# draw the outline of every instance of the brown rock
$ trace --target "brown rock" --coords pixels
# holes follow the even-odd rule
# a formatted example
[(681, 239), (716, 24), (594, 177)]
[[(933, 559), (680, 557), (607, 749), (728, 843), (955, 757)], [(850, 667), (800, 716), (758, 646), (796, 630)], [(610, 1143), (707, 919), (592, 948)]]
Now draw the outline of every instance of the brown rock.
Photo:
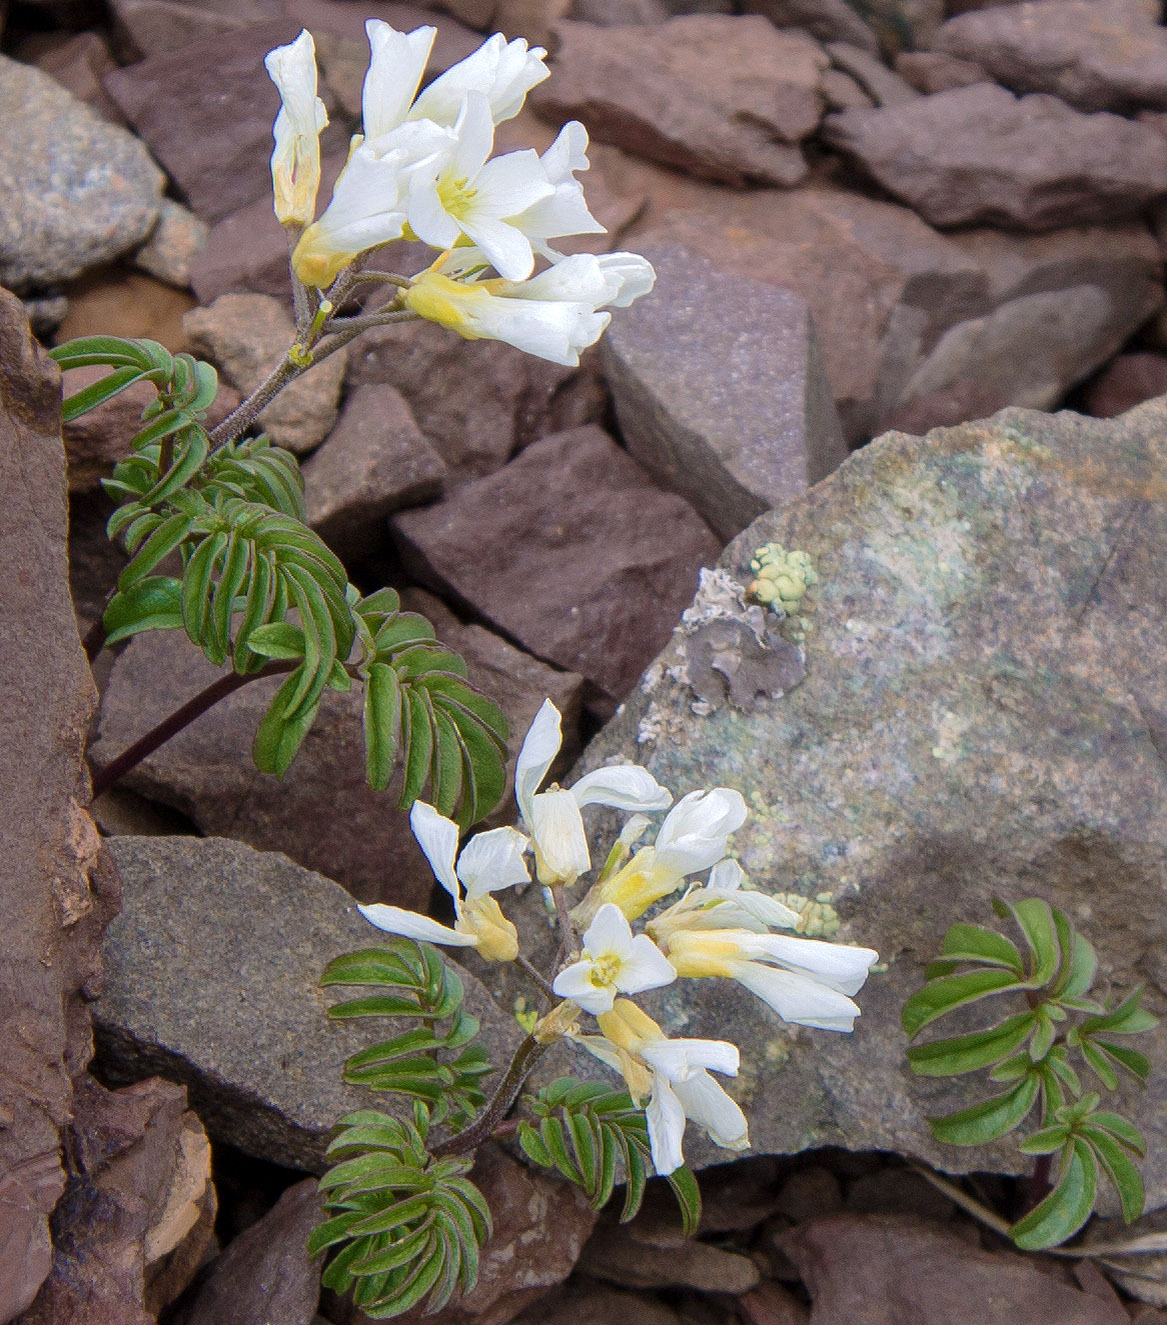
[(759, 1281), (759, 1272), (753, 1261), (745, 1256), (698, 1241), (684, 1238), (678, 1230), (669, 1242), (645, 1242), (636, 1237), (635, 1224), (627, 1227), (605, 1222), (585, 1247), (579, 1266), (592, 1276), (630, 1288), (691, 1288), (702, 1292), (741, 1295), (756, 1287)]
[(446, 469), (445, 463), (422, 434), (403, 396), (394, 388), (385, 384), (358, 386), (350, 393), (331, 435), (304, 466), (306, 512), (309, 523), (342, 558), (370, 550), (382, 531), (383, 520), (392, 511), (425, 501), (439, 494)]
[(323, 1255), (310, 1260), (306, 1251), (307, 1237), (324, 1216), (318, 1199), (316, 1180), (308, 1178), (288, 1188), (269, 1212), (234, 1239), (214, 1262), (171, 1319), (171, 1325), (277, 1325), (312, 1325), (319, 1299)]
[(717, 270), (711, 261), (678, 246), (640, 246), (658, 271), (655, 289), (613, 321), (604, 342), (606, 373), (623, 436), (631, 452), (662, 485), (682, 495), (722, 539), (727, 541), (766, 509), (779, 506), (834, 470), (848, 455), (807, 306), (800, 296)]
[(913, 1316), (932, 1325), (967, 1325), (974, 1302), (976, 1319), (986, 1325), (1044, 1325), (1055, 1320), (1060, 1325), (1129, 1325), (1123, 1308), (1076, 1289), (1041, 1268), (1033, 1260), (1009, 1251), (984, 1252), (950, 1231), (906, 1216), (864, 1216), (843, 1214), (816, 1221), (789, 1233), (782, 1243), (800, 1270), (813, 1300), (810, 1325), (843, 1325), (861, 1319), (865, 1325), (900, 1325)]
[(884, 1166), (870, 1173), (861, 1175), (850, 1184), (845, 1204), (847, 1210), (859, 1214), (909, 1215), (939, 1223), (951, 1218), (955, 1211), (954, 1203), (922, 1176), (907, 1168)]
[(575, 0), (569, 18), (602, 26), (655, 25), (665, 22), (670, 16), (670, 10), (663, 0)]
[(805, 1305), (779, 1284), (773, 1281), (763, 1281), (758, 1287), (740, 1298), (737, 1306), (744, 1325), (806, 1325), (809, 1319), (809, 1312)]
[(226, 7), (184, 3), (180, 0), (113, 0), (112, 6), (116, 32), (123, 55), (130, 62), (180, 51), (207, 39), (213, 39), (280, 16), (281, 10), (278, 3), (259, 3), (255, 0), (249, 0), (233, 12)]
[(819, 1165), (812, 1165), (795, 1171), (783, 1184), (776, 1198), (775, 1211), (797, 1223), (802, 1223), (842, 1210), (843, 1201), (839, 1180), (833, 1172)]
[[(257, 389), (285, 356), (296, 334), (293, 321), (285, 305), (271, 297), (258, 294), (224, 294), (209, 307), (193, 309), (183, 318), (183, 327), (191, 350), (215, 362), (227, 382), (245, 396)], [(329, 433), (335, 423), (344, 376), (346, 353), (342, 348), (286, 387), (258, 418), (275, 443), (299, 454), (313, 450)]]
[(825, 48), (833, 66), (855, 78), (878, 106), (891, 106), (908, 104), (917, 99), (918, 93), (902, 76), (888, 68), (881, 60), (863, 48), (844, 42), (828, 42)]
[(628, 1325), (681, 1325), (682, 1317), (660, 1300), (647, 1294), (624, 1291), (581, 1278), (570, 1282), (563, 1288), (545, 1298), (516, 1318), (517, 1325), (611, 1325), (615, 1322), (624, 1322)]
[(125, 120), (116, 104), (104, 88), (102, 79), (117, 67), (109, 48), (99, 33), (89, 31), (67, 36), (52, 34), (51, 44), (43, 44), (35, 52), (22, 46), (19, 58), (29, 61), (56, 80), (76, 97), (113, 123), (124, 124)]
[(208, 241), (209, 226), (186, 208), (170, 199), (163, 199), (160, 205), (159, 218), (146, 243), (134, 253), (132, 260), (135, 266), (158, 279), (182, 289), (189, 288), (192, 262)]
[(800, 182), (807, 170), (796, 143), (813, 133), (823, 112), (819, 79), (828, 62), (819, 45), (802, 34), (780, 32), (761, 18), (702, 14), (675, 18), (658, 27), (604, 27), (566, 21), (555, 28), (558, 44), (553, 76), (532, 93), (531, 103), (541, 113), (557, 118), (580, 118), (595, 137), (696, 175), (737, 184), (752, 180), (787, 186)]
[(845, 41), (874, 53), (878, 53), (879, 43), (876, 33), (847, 0), (745, 0), (744, 8), (746, 13), (764, 15), (780, 28), (800, 28), (821, 41)]
[(824, 71), (820, 84), (827, 109), (833, 111), (856, 107), (868, 108), (876, 103), (853, 77), (839, 69), (832, 68)]
[(1167, 355), (1143, 352), (1119, 355), (1087, 388), (1083, 402), (1084, 412), (1102, 418), (1116, 417), (1144, 401), (1167, 393)]
[[(762, 1156), (743, 1159), (704, 1170), (700, 1182), (702, 1205), (699, 1234), (707, 1234), (748, 1231), (774, 1213), (777, 1199), (779, 1165), (773, 1157)], [(669, 1196), (674, 1208), (670, 1213), (675, 1224), (675, 1204)]]
[(190, 295), (144, 274), (109, 268), (86, 275), (68, 287), (69, 309), (54, 338), (56, 344), (78, 337), (100, 334), (135, 338), (144, 337), (157, 340), (173, 353), (186, 348), (186, 338), (182, 328), (182, 319), (194, 302)]
[(996, 6), (952, 18), (939, 29), (934, 42), (935, 50), (980, 64), (993, 79), (1018, 92), (1048, 92), (1083, 110), (1128, 113), (1144, 107), (1167, 109), (1167, 32), (1159, 24), (1159, 7), (1151, 0), (1029, 0), (1025, 3)]
[(1086, 115), (1071, 109), (1055, 97), (1040, 94), (1018, 98), (994, 84), (983, 83), (913, 100), (910, 104), (871, 110), (852, 109), (829, 116), (823, 127), (824, 142), (853, 157), (887, 190), (937, 226), (989, 224), (1030, 231), (1118, 219), (1138, 213), (1167, 192), (1167, 141), (1153, 129), (1107, 113)]
[(180, 1086), (154, 1078), (112, 1092), (87, 1077), (78, 1082), (78, 1117), (72, 1137), (76, 1167), (54, 1220), (58, 1252), (52, 1272), (22, 1322), (27, 1325), (146, 1325), (190, 1283), (212, 1237), (216, 1203), (210, 1169), (210, 1146), (199, 1119), (186, 1108), (186, 1091)]
[(117, 904), (117, 881), (84, 805), (90, 799), (83, 746), (96, 699), (75, 626), (67, 579), (65, 461), (59, 431), (59, 372), (31, 339), (20, 302), (5, 291), (0, 294), (0, 487), (6, 494), (0, 541), (5, 574), (0, 592), (6, 701), (0, 711), (0, 737), (12, 774), (0, 788), (5, 829), (0, 838), (0, 897), (5, 917), (4, 961), (0, 967), (0, 1120), (0, 1320), (10, 1320), (29, 1306), (52, 1264), (48, 1217), (64, 1188), (60, 1134), (72, 1116), (73, 1080), (83, 1072), (91, 1051), (89, 1019), (83, 1002), (101, 989), (100, 934)]
[(538, 657), (581, 673), (609, 696), (622, 697), (660, 642), (666, 639), (695, 583), (698, 569), (716, 555), (717, 542), (686, 502), (657, 490), (640, 468), (595, 425), (536, 441), (500, 472), (465, 485), (429, 509), (396, 515), (391, 522), (406, 554), (435, 582), (442, 584)]
[[(424, 911), (433, 883), (432, 874), (414, 841), (406, 816), (392, 810), (393, 797), (367, 787), (362, 720), (363, 692), (358, 685), (345, 694), (327, 693), (311, 732), (283, 780), (258, 773), (250, 756), (256, 728), (282, 678), (275, 677), (250, 683), (222, 701), (139, 764), (124, 781), (132, 789), (181, 811), (205, 833), (229, 835), (263, 850), (281, 850), (306, 867), (327, 874), (364, 901), (382, 901)], [(99, 738), (90, 752), (98, 769), (174, 709), (222, 675), (179, 631), (159, 631), (137, 636), (117, 658), (103, 696)]]
[(895, 71), (908, 83), (922, 93), (927, 94), (937, 93), (991, 81), (983, 68), (976, 63), (951, 56), (939, 51), (909, 51), (898, 54), (895, 61)]

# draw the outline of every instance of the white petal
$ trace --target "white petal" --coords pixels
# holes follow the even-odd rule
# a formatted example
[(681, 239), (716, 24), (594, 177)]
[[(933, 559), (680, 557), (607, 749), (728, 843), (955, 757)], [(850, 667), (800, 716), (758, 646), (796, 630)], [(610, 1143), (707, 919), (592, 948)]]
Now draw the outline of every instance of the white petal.
[(600, 907), (583, 937), (583, 945), (590, 957), (597, 960), (612, 957), (625, 960), (632, 950), (633, 938), (630, 925), (617, 906), (606, 904)]
[(515, 783), (516, 800), (525, 819), (530, 827), (530, 806), (533, 796), (543, 781), (562, 744), (561, 715), (550, 699), (545, 699), (527, 732), (516, 762)]
[[(529, 238), (541, 240), (592, 233), (606, 233), (606, 228), (590, 213), (580, 184), (574, 180), (557, 186), (551, 195), (533, 204), (518, 214), (512, 214), (511, 219)], [(616, 297), (623, 286), (619, 280), (606, 278), (601, 267), (597, 267), (597, 272), (612, 297)], [(598, 302), (609, 303), (611, 298), (607, 294)]]
[(654, 1073), (653, 1093), (646, 1110), (647, 1125), (654, 1168), (657, 1174), (665, 1177), (683, 1165), (682, 1143), (686, 1116), (683, 1107), (668, 1081), (659, 1073)]
[(454, 181), (474, 181), (475, 191), (493, 147), (494, 127), (486, 97), (481, 92), (473, 91), (467, 94), (453, 128), (455, 146), (445, 172), (447, 178)]
[(494, 84), (489, 93), (492, 113), (497, 124), (518, 114), (530, 89), (551, 75), (545, 64), (546, 51), (540, 46), (528, 49), (526, 39), (518, 38), (508, 43), (500, 54)]
[(701, 1071), (684, 1080), (674, 1084), (674, 1090), (683, 1107), (686, 1117), (704, 1128), (716, 1145), (731, 1149), (745, 1149), (748, 1145), (748, 1123), (740, 1107), (707, 1072)]
[(631, 941), (630, 950), (617, 975), (616, 984), (621, 992), (629, 995), (668, 985), (676, 979), (676, 972), (666, 958), (647, 935), (640, 934)]
[(727, 837), (744, 823), (748, 812), (740, 792), (726, 788), (714, 788), (707, 791), (696, 791), (688, 794), (677, 804), (663, 822), (655, 843), (659, 860), (683, 874), (694, 873), (712, 866), (724, 856)]
[(311, 35), (304, 29), (293, 42), (269, 52), (264, 61), (269, 74), (279, 91), (282, 103), (273, 128), (274, 146), (271, 162), (276, 216), (282, 222), (294, 222), (301, 225), (309, 224), (313, 218), (320, 175), (319, 131), (329, 123), (326, 108), (317, 95), (317, 74), (314, 43)]
[[(531, 273), (534, 263), (534, 254), (529, 240), (515, 227), (504, 221), (472, 214), (459, 218), (461, 229), (483, 252), (502, 276), (511, 281), (522, 281)], [(507, 301), (501, 300), (491, 310), (502, 319), (531, 317), (530, 310), (506, 308)], [(496, 336), (501, 339), (510, 337)]]
[(549, 180), (556, 185), (570, 180), (576, 172), (588, 169), (590, 164), (586, 155), (589, 142), (588, 134), (584, 125), (578, 121), (568, 121), (562, 128), (551, 146), (543, 153), (541, 160)]
[(456, 824), (438, 813), (434, 806), (416, 800), (411, 811), (410, 822), (413, 833), (427, 858), (437, 879), (457, 901), (459, 892), (455, 869), (455, 858), (458, 844), (459, 830)]
[(633, 765), (614, 765), (603, 767), (583, 776), (572, 786), (571, 791), (579, 806), (597, 804), (628, 811), (660, 810), (668, 807), (672, 799), (670, 794), (644, 767)]
[(698, 1039), (663, 1039), (642, 1047), (641, 1055), (647, 1063), (673, 1080), (684, 1080), (699, 1069), (711, 1069), (730, 1076), (737, 1075), (740, 1062), (740, 1055), (737, 1047), (730, 1042)]
[(456, 873), (465, 887), (467, 902), (477, 897), (529, 880), (530, 876), (523, 855), (529, 844), (526, 836), (509, 826), (478, 834), (472, 838), (458, 858)]
[(410, 176), (407, 209), (409, 225), (420, 240), (436, 248), (449, 248), (456, 244), (461, 232), (461, 225), (446, 210), (440, 198), (437, 181), (428, 177), (428, 173), (419, 166)]
[(501, 219), (516, 217), (533, 205), (553, 196), (556, 188), (548, 180), (538, 155), (531, 148), (512, 152), (485, 162), (474, 178), (475, 197), (474, 202), (476, 214)]
[(572, 1035), (571, 1040), (582, 1047), (607, 1066), (622, 1076), (623, 1072), (620, 1056), (615, 1047), (604, 1036)]
[(806, 975), (747, 961), (735, 964), (734, 979), (765, 1002), (785, 1020), (792, 1023), (825, 1030), (851, 1031), (860, 1010), (848, 997)]
[(713, 867), (709, 875), (708, 886), (708, 891), (725, 892), (735, 892), (739, 890), (745, 877), (745, 872), (737, 861), (727, 857), (718, 862)]
[(809, 973), (817, 980), (847, 995), (853, 995), (863, 986), (870, 968), (878, 959), (878, 954), (871, 949), (783, 935), (754, 935), (742, 941), (743, 955), (766, 958), (780, 963), (790, 969)]
[(382, 20), (368, 19), (365, 26), (371, 50), (371, 57), (362, 92), (363, 130), (367, 139), (376, 138), (396, 128), (404, 120), (420, 84), (436, 33), (436, 27), (420, 27), (408, 34), (398, 32)]
[(615, 987), (598, 985), (591, 979), (596, 964), (589, 960), (582, 960), (567, 967), (556, 976), (552, 988), (558, 996), (571, 1000), (584, 1010), (594, 1015), (608, 1011), (612, 1008), (616, 994)]
[(417, 940), (438, 944), (454, 946), (473, 946), (478, 942), (474, 936), (460, 933), (429, 918), (401, 908), (378, 903), (369, 905), (359, 905), (358, 909), (367, 920), (381, 930)]
[(495, 34), (470, 55), (443, 73), (420, 94), (411, 113), (414, 118), (426, 118), (441, 124), (453, 124), (458, 116), (468, 92), (473, 91), (485, 92), (494, 85), (500, 56), (506, 40), (501, 34)]
[(537, 855), (539, 879), (544, 883), (561, 882), (569, 884), (590, 868), (590, 857), (586, 835), (579, 809), (569, 791), (553, 790), (535, 795), (531, 805), (532, 817), (528, 825)]
[(598, 255), (598, 261), (603, 272), (615, 281), (618, 291), (608, 302), (610, 306), (619, 308), (626, 307), (653, 289), (656, 277), (654, 269), (647, 259), (634, 253), (618, 252)]

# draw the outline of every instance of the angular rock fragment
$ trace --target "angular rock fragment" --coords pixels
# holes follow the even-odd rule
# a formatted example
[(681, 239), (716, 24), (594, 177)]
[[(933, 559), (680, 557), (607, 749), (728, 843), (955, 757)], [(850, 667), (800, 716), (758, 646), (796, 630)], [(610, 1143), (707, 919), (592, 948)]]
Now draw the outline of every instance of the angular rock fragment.
[(873, 29), (847, 0), (745, 0), (744, 9), (747, 14), (760, 14), (770, 19), (777, 27), (802, 29), (820, 41), (845, 41), (877, 55), (879, 47), (878, 37)]
[(391, 523), (404, 551), (430, 581), (443, 586), (537, 657), (583, 674), (608, 696), (620, 698), (640, 671), (656, 642), (666, 638), (697, 578), (698, 569), (716, 556), (717, 540), (683, 499), (658, 490), (643, 470), (594, 425), (536, 441), (499, 472), (461, 487), (430, 508), (394, 515)]
[(82, 272), (111, 260), (145, 239), (158, 215), (165, 179), (141, 143), (121, 127), (108, 122), (43, 72), (0, 55), (0, 120), (7, 128), (0, 141), (0, 283), (19, 291), (72, 279)]
[(823, 126), (824, 141), (854, 159), (893, 196), (909, 204), (927, 221), (940, 227), (983, 224), (1037, 231), (1119, 219), (1139, 213), (1167, 192), (1167, 141), (1152, 128), (1107, 113), (1081, 114), (1050, 95), (1015, 96), (994, 84), (982, 83), (871, 110), (849, 109), (830, 116)]
[[(262, 853), (227, 838), (110, 838), (125, 888), (123, 912), (110, 928), (104, 948), (108, 979), (96, 1022), (103, 1070), (115, 1079), (132, 1080), (154, 1073), (184, 1083), (211, 1136), (278, 1164), (322, 1173), (329, 1132), (339, 1117), (361, 1107), (393, 1112), (401, 1099), (343, 1084), (340, 1073), (345, 1057), (377, 1039), (376, 1028), (328, 1021), (327, 1008), (335, 999), (317, 984), (323, 966), (342, 953), (378, 946), (382, 935), (360, 916), (350, 896), (330, 880), (299, 867), (279, 853)], [(522, 1034), (516, 1022), (497, 1010), (475, 978), (464, 972), (467, 1009), (482, 1020), (484, 1041), (493, 1062), (504, 1066)]]
[(135, 266), (160, 280), (185, 290), (190, 284), (191, 264), (206, 244), (209, 230), (207, 224), (180, 204), (168, 199), (162, 199), (158, 220), (147, 241), (132, 257)]
[(899, 54), (895, 61), (895, 71), (920, 93), (932, 94), (992, 81), (982, 67), (970, 61), (957, 58), (938, 51), (910, 51)]
[(878, 106), (904, 105), (916, 100), (918, 93), (904, 78), (890, 69), (879, 59), (864, 49), (845, 42), (827, 42), (825, 48), (834, 68), (845, 71), (857, 80)]
[(717, 270), (711, 261), (678, 246), (654, 247), (641, 247), (658, 272), (655, 290), (614, 320), (603, 342), (607, 375), (621, 429), (630, 451), (663, 485), (681, 494), (723, 539), (729, 539), (765, 510), (778, 506), (834, 470), (848, 455), (807, 306), (799, 296)]
[(1084, 401), (1084, 412), (1102, 418), (1115, 417), (1145, 401), (1167, 393), (1167, 356), (1161, 353), (1139, 352), (1119, 355), (1086, 389)]
[(642, 1288), (687, 1287), (703, 1292), (739, 1295), (757, 1287), (760, 1271), (750, 1258), (706, 1243), (684, 1238), (677, 1226), (670, 1237), (653, 1236), (650, 1240), (641, 1235), (635, 1222), (627, 1228), (606, 1221), (586, 1246), (580, 1267), (593, 1276), (625, 1287)]
[(677, 17), (658, 27), (602, 27), (576, 22), (559, 23), (553, 77), (532, 92), (533, 107), (550, 117), (581, 119), (594, 137), (699, 176), (740, 184), (750, 180), (787, 186), (800, 182), (807, 170), (797, 144), (816, 129), (823, 110), (818, 80), (829, 62), (819, 45), (803, 34), (780, 32), (762, 18), (703, 14)]

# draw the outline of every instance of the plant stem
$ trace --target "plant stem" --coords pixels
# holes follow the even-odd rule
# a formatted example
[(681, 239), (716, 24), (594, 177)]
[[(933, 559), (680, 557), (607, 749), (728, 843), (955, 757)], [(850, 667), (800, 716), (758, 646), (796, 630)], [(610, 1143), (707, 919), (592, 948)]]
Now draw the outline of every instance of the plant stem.
[(125, 750), (103, 769), (92, 775), (92, 794), (94, 801), (134, 767), (218, 702), (250, 682), (294, 670), (296, 663), (280, 661), (267, 664), (260, 671), (243, 675), (233, 672), (225, 674), (169, 715)]
[(1024, 1213), (1027, 1213), (1038, 1205), (1050, 1191), (1050, 1177), (1053, 1158), (1052, 1153), (1036, 1156), (1034, 1167), (1026, 1185)]
[(475, 1150), (489, 1139), (510, 1110), (530, 1073), (548, 1045), (540, 1043), (533, 1035), (528, 1035), (520, 1045), (495, 1093), (477, 1120), (463, 1131), (433, 1147), (430, 1153), (435, 1158), (449, 1154), (460, 1154)]
[(557, 973), (563, 962), (576, 946), (576, 932), (571, 918), (562, 884), (550, 884), (549, 888), (554, 904), (559, 928), (560, 940), (559, 948), (554, 965), (554, 971)]
[(551, 999), (556, 997), (552, 986), (526, 958), (520, 953), (515, 959), (516, 964), (529, 978), (535, 984), (542, 994)]
[(239, 436), (286, 385), (307, 370), (295, 364), (286, 355), (264, 382), (211, 432), (209, 436), (211, 447), (215, 448)]

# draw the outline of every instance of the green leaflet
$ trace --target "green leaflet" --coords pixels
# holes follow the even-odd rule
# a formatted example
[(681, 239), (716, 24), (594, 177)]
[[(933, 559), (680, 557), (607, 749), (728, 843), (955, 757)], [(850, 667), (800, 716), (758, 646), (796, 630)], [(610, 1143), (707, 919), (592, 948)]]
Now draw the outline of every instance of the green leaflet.
[(1017, 1246), (1026, 1250), (1038, 1250), (1059, 1245), (1080, 1229), (1092, 1212), (1097, 1191), (1098, 1170), (1092, 1151), (1083, 1141), (1070, 1141), (1064, 1151), (1057, 1183), (1047, 1197), (1028, 1214), (1013, 1225), (1009, 1232)]

